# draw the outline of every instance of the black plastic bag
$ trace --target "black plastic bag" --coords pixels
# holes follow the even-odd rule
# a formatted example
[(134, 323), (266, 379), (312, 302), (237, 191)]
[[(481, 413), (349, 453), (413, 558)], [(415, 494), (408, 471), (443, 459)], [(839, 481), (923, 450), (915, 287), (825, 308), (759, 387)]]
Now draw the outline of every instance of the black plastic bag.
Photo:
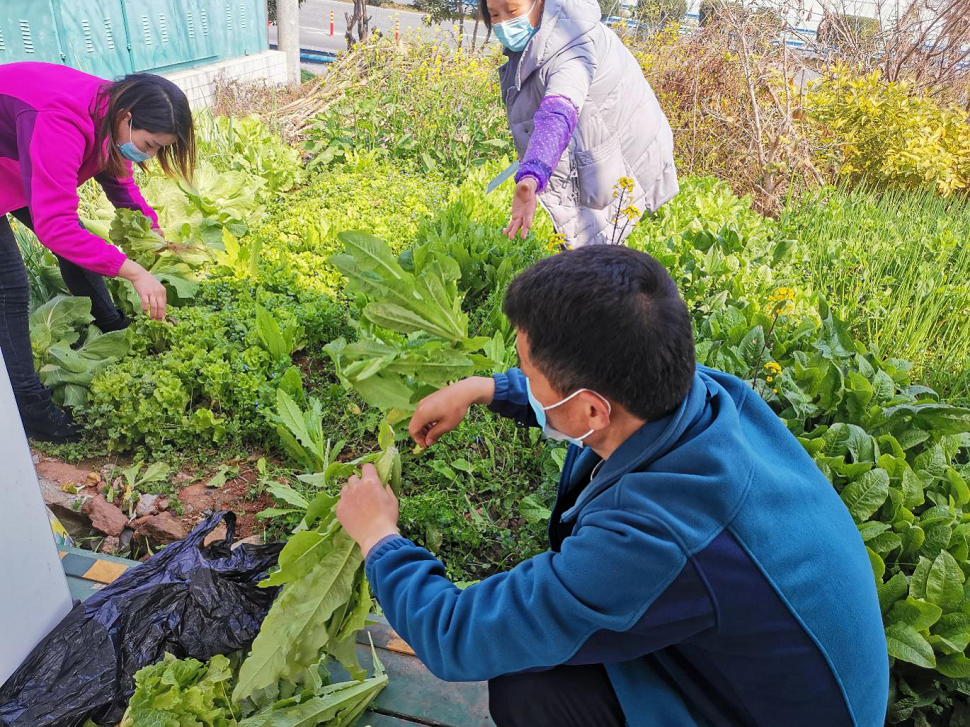
[[(134, 689), (134, 672), (161, 659), (166, 651), (180, 658), (191, 657), (204, 661), (216, 654), (228, 654), (251, 645), (279, 589), (257, 587), (266, 572), (275, 565), (283, 544), (261, 545), (244, 544), (231, 551), (236, 515), (220, 510), (198, 525), (183, 541), (172, 544), (75, 607), (34, 650), (0, 689), (0, 725), (7, 727), (76, 727), (91, 719), (100, 724), (116, 724), (121, 719)], [(225, 518), (227, 538), (203, 548), (203, 540)]]

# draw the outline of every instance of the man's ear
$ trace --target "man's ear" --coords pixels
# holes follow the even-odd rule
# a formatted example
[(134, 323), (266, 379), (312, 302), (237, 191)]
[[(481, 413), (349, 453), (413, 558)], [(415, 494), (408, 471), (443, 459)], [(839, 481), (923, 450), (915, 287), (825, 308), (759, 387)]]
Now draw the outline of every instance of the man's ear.
[(602, 421), (602, 429), (610, 423), (611, 419), (612, 404), (608, 404), (606, 400), (599, 396), (591, 392), (583, 392), (580, 396), (586, 397), (584, 402), (588, 407), (588, 413), (590, 420), (594, 419)]

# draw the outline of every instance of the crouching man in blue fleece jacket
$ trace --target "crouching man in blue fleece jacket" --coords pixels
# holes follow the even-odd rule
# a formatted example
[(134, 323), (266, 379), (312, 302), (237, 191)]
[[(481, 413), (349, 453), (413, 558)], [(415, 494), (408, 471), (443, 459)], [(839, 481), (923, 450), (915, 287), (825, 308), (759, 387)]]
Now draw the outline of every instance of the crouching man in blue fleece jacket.
[(507, 294), (503, 309), (517, 330), (521, 370), (460, 381), (422, 400), (409, 427), (418, 444), (428, 446), (459, 424), (473, 403), (543, 430), (550, 438), (571, 440), (549, 526), (550, 550), (462, 591), (455, 587), (434, 555), (398, 534), (398, 502), (369, 467), (345, 486), (336, 515), (366, 555), (366, 574), (388, 620), (434, 674), (449, 681), (489, 680), (490, 708), (496, 724), (561, 727), (720, 725), (808, 726), (883, 725), (887, 705), (888, 656), (873, 574), (858, 530), (836, 492), (784, 424), (746, 383), (723, 373), (696, 365), (688, 311), (667, 271), (650, 256), (621, 246), (583, 247), (545, 259), (517, 276)]

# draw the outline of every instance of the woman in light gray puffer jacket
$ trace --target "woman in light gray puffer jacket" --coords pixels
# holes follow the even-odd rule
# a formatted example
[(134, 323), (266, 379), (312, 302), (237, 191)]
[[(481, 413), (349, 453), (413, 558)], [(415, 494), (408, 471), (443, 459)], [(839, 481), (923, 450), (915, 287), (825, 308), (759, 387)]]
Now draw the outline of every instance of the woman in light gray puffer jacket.
[(671, 129), (636, 60), (616, 35), (600, 21), (600, 6), (592, 0), (479, 0), (483, 19), (506, 49), (509, 61), (500, 68), (501, 90), (519, 159), (512, 213), (506, 232), (513, 239), (518, 232), (524, 239), (531, 227), (538, 197), (550, 215), (556, 229), (571, 247), (589, 244), (620, 243), (634, 225), (626, 225), (613, 191), (623, 179), (622, 207), (630, 216), (654, 211), (678, 192)]

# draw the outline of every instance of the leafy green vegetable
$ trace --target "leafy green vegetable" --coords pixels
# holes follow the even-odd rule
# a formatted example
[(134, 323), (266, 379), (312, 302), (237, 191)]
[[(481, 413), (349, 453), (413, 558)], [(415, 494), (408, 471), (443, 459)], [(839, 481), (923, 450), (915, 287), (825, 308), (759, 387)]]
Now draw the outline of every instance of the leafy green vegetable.
[(35, 360), (35, 364), (39, 364), (47, 350), (54, 344), (61, 343), (69, 346), (77, 342), (80, 338), (77, 328), (82, 325), (86, 325), (93, 321), (91, 314), (91, 301), (85, 298), (60, 295), (55, 297), (33, 312), (30, 317), (31, 342)]
[(306, 473), (320, 471), (330, 463), (330, 441), (324, 439), (323, 431), (322, 406), (318, 400), (312, 397), (308, 399), (310, 406), (305, 413), (282, 387), (277, 390), (276, 397), (277, 406), (275, 415), (276, 429), (284, 448), (293, 459), (305, 468)]
[(230, 681), (232, 677), (229, 661), (225, 656), (215, 655), (206, 665), (192, 658), (179, 660), (167, 652), (162, 661), (139, 670), (135, 676), (136, 687), (120, 727), (181, 727), (185, 725), (201, 725), (207, 727), (231, 727), (236, 724), (229, 698)]
[[(170, 472), (170, 468), (166, 463), (157, 462), (150, 464), (142, 474), (143, 463), (139, 460), (132, 465), (120, 470), (124, 481), (124, 490), (122, 494), (122, 505), (128, 508), (129, 517), (133, 516), (139, 493), (147, 492), (146, 486), (166, 481)], [(113, 499), (109, 497), (109, 502)]]
[[(282, 587), (240, 671), (233, 698), (240, 702), (283, 680), (295, 680), (324, 655), (336, 657), (357, 680), (365, 676), (357, 663), (354, 647), (356, 633), (364, 626), (371, 607), (371, 599), (363, 569), (363, 559), (358, 546), (343, 531), (335, 515), (338, 499), (322, 489), (312, 502), (306, 502), (306, 512), (296, 531), (280, 554), (279, 569), (270, 575), (262, 585)], [(398, 491), (400, 480), (400, 460), (391, 428), (385, 422), (378, 441), (382, 451), (349, 463), (331, 462), (317, 478), (321, 488), (334, 479), (345, 477), (366, 460), (374, 463), (383, 482)], [(291, 504), (302, 505), (300, 501), (290, 498)]]
[(387, 412), (391, 423), (402, 420), (415, 407), (420, 397), (450, 382), (471, 375), (477, 366), (487, 366), (492, 362), (476, 353), (491, 341), (487, 338), (468, 338), (468, 317), (461, 309), (462, 298), (455, 283), (461, 276), (459, 265), (449, 258), (416, 254), (412, 260), (413, 272), (405, 271), (382, 241), (366, 233), (345, 231), (338, 236), (345, 246), (344, 252), (330, 260), (348, 279), (347, 292), (357, 296), (362, 318), (358, 325), (361, 338), (351, 344), (341, 337), (324, 347), (335, 365), (338, 378), (347, 389), (356, 391), (367, 403)]
[(238, 727), (309, 727), (320, 725), (327, 727), (348, 727), (355, 724), (357, 720), (386, 685), (389, 680), (376, 660), (375, 676), (361, 681), (351, 681), (328, 685), (316, 691), (306, 691), (296, 696), (281, 700), (269, 707), (241, 721)]
[(282, 328), (270, 312), (260, 305), (256, 305), (256, 320), (258, 333), (261, 344), (274, 359), (289, 361), (292, 353), (302, 347), (302, 338), (304, 331), (301, 326), (294, 324)]
[(229, 659), (217, 654), (205, 664), (191, 658), (179, 660), (167, 652), (162, 661), (139, 670), (135, 676), (136, 688), (122, 721), (121, 727), (351, 727), (385, 686), (388, 679), (372, 645), (373, 677), (333, 684), (319, 676), (322, 667), (307, 671), (305, 684), (295, 689), (281, 688), (277, 684), (266, 691), (258, 706), (248, 702), (239, 706), (229, 700), (233, 677)]
[(52, 389), (55, 403), (61, 406), (82, 407), (87, 401), (88, 391), (97, 375), (125, 356), (130, 349), (126, 331), (116, 331), (104, 334), (94, 326), (87, 325), (94, 319), (90, 314), (91, 302), (88, 298), (57, 296), (33, 312), (30, 319), (31, 343), (35, 361), (42, 383)]

